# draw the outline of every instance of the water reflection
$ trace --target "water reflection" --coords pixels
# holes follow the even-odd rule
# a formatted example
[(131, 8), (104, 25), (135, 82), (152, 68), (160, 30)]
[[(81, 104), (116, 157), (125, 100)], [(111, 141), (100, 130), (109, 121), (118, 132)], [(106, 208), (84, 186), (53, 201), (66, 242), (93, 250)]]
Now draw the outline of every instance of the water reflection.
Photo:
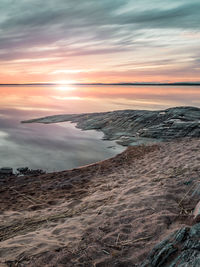
[[(72, 85), (63, 86), (29, 86), (15, 87), (13, 86), (7, 87), (0, 86), (0, 102), (2, 109), (18, 109), (38, 111), (37, 114), (43, 116), (43, 114), (51, 115), (61, 113), (74, 113), (97, 112), (120, 109), (147, 109), (151, 110), (160, 109), (176, 106), (182, 106), (187, 105), (200, 107), (200, 87), (196, 86), (117, 86), (78, 86)], [(32, 117), (36, 116), (32, 113)]]
[(8, 166), (15, 167), (28, 166), (31, 168), (41, 168), (50, 171), (67, 169), (90, 163), (110, 157), (122, 151), (122, 147), (115, 145), (115, 149), (109, 147), (115, 143), (100, 140), (103, 134), (93, 131), (82, 132), (70, 123), (65, 123), (48, 125), (34, 124), (21, 124), (20, 121), (32, 118), (58, 114), (96, 112), (124, 109), (161, 109), (176, 106), (190, 105), (200, 107), (200, 87), (188, 86), (184, 87), (166, 86), (128, 86), (124, 87), (118, 86), (76, 86), (75, 90), (67, 89), (63, 86), (57, 87), (49, 86), (26, 86), (18, 87), (10, 86), (4, 87), (0, 86), (0, 150), (1, 154), (0, 161), (0, 166)]
[[(31, 168), (41, 169), (49, 171), (64, 170), (80, 166), (111, 157), (117, 153), (121, 152), (123, 148), (113, 142), (105, 142), (101, 140), (103, 134), (93, 131), (81, 131), (75, 127), (75, 125), (68, 123), (50, 125), (30, 124), (18, 124), (13, 113), (13, 118), (7, 119), (5, 120), (1, 118), (0, 121), (1, 128), (0, 135), (0, 152), (1, 150), (0, 166), (10, 166), (15, 168), (23, 166), (28, 166)], [(114, 145), (114, 149), (108, 149), (109, 145)]]

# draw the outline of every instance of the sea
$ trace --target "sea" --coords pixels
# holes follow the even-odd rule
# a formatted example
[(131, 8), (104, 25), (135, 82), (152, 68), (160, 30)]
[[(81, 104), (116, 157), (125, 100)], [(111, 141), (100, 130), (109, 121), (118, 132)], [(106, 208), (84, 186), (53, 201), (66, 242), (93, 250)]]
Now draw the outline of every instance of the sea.
[(64, 114), (72, 114), (98, 112), (103, 112), (117, 110), (133, 109), (148, 110), (159, 110), (177, 106), (193, 106), (200, 107), (200, 86), (147, 86), (97, 85), (72, 85), (60, 84), (58, 85), (34, 85), (0, 86), (0, 167), (11, 167), (16, 171), (17, 168), (26, 167), (33, 169), (41, 169), (49, 172), (60, 171), (74, 168), (100, 161), (114, 156), (126, 149), (115, 142), (102, 140), (103, 133), (92, 130), (86, 131), (76, 128), (75, 124), (67, 122), (52, 124), (22, 124), (21, 121), (26, 120), (53, 115)]

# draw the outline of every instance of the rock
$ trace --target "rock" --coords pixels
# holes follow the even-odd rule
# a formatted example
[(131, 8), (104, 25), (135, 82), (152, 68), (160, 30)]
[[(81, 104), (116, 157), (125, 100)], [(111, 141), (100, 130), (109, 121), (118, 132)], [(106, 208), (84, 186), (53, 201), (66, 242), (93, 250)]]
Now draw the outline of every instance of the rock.
[(20, 167), (22, 168), (17, 168), (17, 171), (21, 174), (26, 174), (29, 170), (29, 168), (27, 167)]
[(194, 210), (193, 214), (195, 222), (200, 222), (200, 201), (199, 201)]
[(3, 175), (13, 175), (13, 169), (9, 167), (3, 167), (1, 168), (0, 169), (0, 176)]
[(176, 266), (183, 267), (196, 267), (200, 266), (200, 222), (190, 227), (184, 227), (176, 231), (172, 234), (166, 239), (154, 247), (148, 256), (146, 262), (142, 263), (141, 267), (178, 267)]
[(45, 174), (46, 172), (40, 169), (35, 169), (37, 170), (30, 169), (27, 167), (23, 167), (21, 168), (17, 168), (18, 173), (19, 172), (18, 176), (21, 175), (27, 175), (36, 176), (41, 174)]
[(126, 146), (131, 145), (135, 145), (143, 143), (152, 142), (165, 141), (177, 138), (188, 137), (200, 137), (200, 109), (195, 107), (176, 107), (158, 111), (136, 110), (122, 110), (110, 112), (98, 113), (63, 115), (53, 116), (22, 122), (25, 123), (31, 123), (35, 122), (40, 123), (53, 123), (67, 121), (77, 123), (77, 127), (86, 130), (101, 130), (104, 134), (103, 140), (118, 140), (119, 143)]

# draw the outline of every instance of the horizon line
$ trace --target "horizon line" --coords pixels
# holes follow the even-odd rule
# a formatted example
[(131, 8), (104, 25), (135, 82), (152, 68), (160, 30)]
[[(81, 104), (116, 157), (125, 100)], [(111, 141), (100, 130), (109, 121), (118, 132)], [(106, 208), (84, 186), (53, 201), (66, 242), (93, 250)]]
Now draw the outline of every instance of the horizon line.
[(183, 86), (192, 85), (200, 86), (200, 81), (195, 81), (197, 82), (129, 82), (111, 83), (68, 83), (64, 84), (56, 83), (0, 83), (0, 86), (35, 86), (33, 85), (40, 86), (58, 86), (75, 85), (114, 85), (124, 86), (129, 85), (144, 85), (148, 86), (155, 85), (153, 86), (166, 85), (179, 85)]

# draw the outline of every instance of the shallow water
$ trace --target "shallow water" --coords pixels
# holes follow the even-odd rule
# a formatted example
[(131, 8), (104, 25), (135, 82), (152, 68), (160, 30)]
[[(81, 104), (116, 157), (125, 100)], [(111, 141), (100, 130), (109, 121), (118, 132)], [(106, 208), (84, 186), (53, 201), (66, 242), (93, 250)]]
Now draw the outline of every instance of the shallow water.
[(114, 142), (100, 140), (104, 137), (102, 133), (94, 131), (82, 131), (76, 128), (75, 125), (68, 122), (48, 125), (36, 124), (20, 124), (17, 117), (13, 116), (13, 119), (4, 119), (0, 118), (1, 127), (0, 136), (0, 150), (1, 154), (0, 161), (0, 166), (10, 166), (14, 168), (27, 166), (34, 169), (42, 169), (49, 172), (68, 169), (99, 161), (113, 156), (125, 149)]
[(163, 109), (174, 106), (183, 106), (187, 105), (200, 107), (200, 87), (190, 86), (182, 87), (178, 86), (103, 86), (88, 86), (62, 85), (58, 86), (0, 86), (0, 151), (1, 155), (0, 160), (0, 166), (20, 167), (27, 166), (31, 168), (39, 168), (50, 171), (64, 170), (80, 166), (108, 158), (115, 155), (125, 149), (111, 141), (102, 141), (102, 133), (94, 131), (85, 131), (75, 128), (75, 125), (67, 122), (63, 123), (47, 125), (37, 124), (20, 124), (22, 120), (58, 114), (95, 112), (108, 111), (120, 109), (148, 109), (150, 110)]

